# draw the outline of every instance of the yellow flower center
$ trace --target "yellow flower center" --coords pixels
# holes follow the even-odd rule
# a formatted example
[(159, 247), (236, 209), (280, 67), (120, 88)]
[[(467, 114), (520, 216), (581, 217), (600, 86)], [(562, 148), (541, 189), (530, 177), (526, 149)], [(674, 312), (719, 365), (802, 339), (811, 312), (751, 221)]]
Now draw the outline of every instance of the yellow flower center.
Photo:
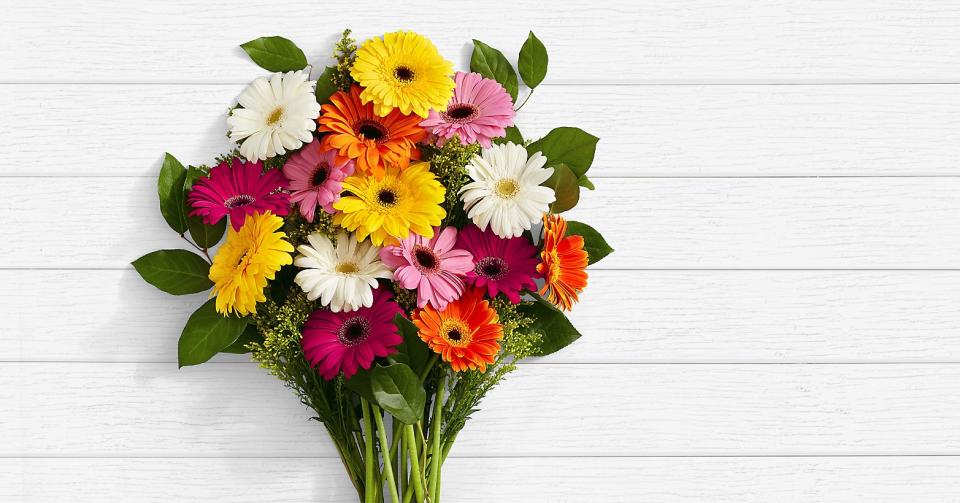
[(439, 334), (446, 342), (455, 347), (464, 347), (470, 344), (472, 338), (472, 334), (470, 328), (463, 320), (455, 318), (448, 318), (443, 321), (440, 327)]
[(502, 198), (507, 199), (511, 199), (517, 195), (520, 187), (517, 181), (513, 179), (500, 179), (495, 186), (495, 193)]
[(337, 264), (335, 268), (336, 272), (343, 274), (353, 274), (358, 272), (359, 270), (358, 266), (352, 262), (342, 262)]
[(269, 126), (273, 126), (280, 122), (283, 118), (284, 110), (282, 107), (277, 107), (274, 111), (270, 113), (266, 120), (266, 124)]

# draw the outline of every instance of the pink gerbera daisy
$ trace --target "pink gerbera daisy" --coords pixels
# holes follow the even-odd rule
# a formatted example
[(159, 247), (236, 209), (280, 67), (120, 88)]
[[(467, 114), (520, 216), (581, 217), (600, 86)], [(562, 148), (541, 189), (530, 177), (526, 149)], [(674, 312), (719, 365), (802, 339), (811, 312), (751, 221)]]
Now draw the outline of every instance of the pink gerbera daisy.
[(454, 248), (456, 241), (457, 231), (455, 227), (448, 227), (441, 230), (435, 227), (432, 239), (411, 233), (397, 246), (387, 246), (380, 251), (381, 259), (389, 268), (394, 269), (394, 280), (403, 288), (417, 290), (418, 296), (417, 305), (422, 309), (428, 302), (436, 309), (443, 310), (449, 302), (458, 299), (464, 291), (463, 276), (474, 268), (473, 258), (470, 252)]
[(228, 215), (233, 228), (238, 231), (242, 226), (247, 215), (269, 211), (276, 215), (283, 216), (289, 212), (290, 201), (288, 193), (281, 191), (287, 187), (287, 181), (279, 170), (271, 170), (264, 173), (261, 162), (245, 162), (239, 158), (233, 158), (229, 164), (225, 162), (211, 169), (209, 175), (201, 177), (195, 182), (188, 196), (188, 201), (192, 207), (191, 216), (201, 216), (204, 222), (209, 225), (217, 224), (223, 217)]
[(333, 203), (339, 199), (343, 180), (354, 172), (354, 162), (347, 158), (338, 156), (336, 150), (320, 151), (320, 141), (315, 139), (288, 159), (283, 167), (283, 173), (290, 182), (289, 188), (293, 192), (290, 198), (292, 202), (299, 203), (300, 212), (309, 222), (313, 222), (316, 209), (320, 205), (327, 213), (334, 214)]
[(524, 236), (505, 238), (500, 238), (490, 229), (482, 231), (473, 224), (459, 231), (457, 247), (469, 251), (473, 256), (476, 265), (466, 276), (466, 281), (480, 288), (486, 287), (489, 297), (494, 298), (498, 292), (505, 294), (512, 303), (517, 304), (521, 301), (520, 293), (522, 289), (537, 290), (534, 278), (539, 277), (535, 269), (539, 262), (537, 248)]
[(375, 357), (385, 357), (396, 352), (396, 347), (403, 341), (394, 322), (395, 316), (403, 311), (393, 299), (393, 293), (378, 288), (374, 293), (374, 299), (371, 307), (361, 307), (358, 311), (334, 313), (328, 310), (318, 310), (311, 313), (302, 330), (302, 345), (305, 357), (319, 372), (324, 379), (329, 380), (335, 378), (342, 370), (345, 377), (349, 378), (356, 373), (359, 368), (369, 369)]
[(455, 87), (453, 96), (444, 111), (430, 110), (428, 118), (419, 124), (429, 130), (439, 139), (438, 144), (442, 145), (447, 140), (458, 134), (463, 144), (480, 143), (485, 149), (490, 147), (492, 138), (504, 136), (506, 127), (512, 126), (515, 113), (511, 98), (503, 86), (494, 80), (485, 78), (476, 73), (456, 72), (455, 77)]

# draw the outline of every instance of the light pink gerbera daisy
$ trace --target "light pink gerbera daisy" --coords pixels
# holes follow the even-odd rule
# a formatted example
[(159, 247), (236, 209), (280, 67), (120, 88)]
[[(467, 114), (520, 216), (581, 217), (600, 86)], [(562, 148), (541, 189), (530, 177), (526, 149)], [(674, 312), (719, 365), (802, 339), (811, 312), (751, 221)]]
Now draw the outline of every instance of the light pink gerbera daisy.
[(403, 341), (394, 322), (395, 315), (402, 313), (402, 309), (393, 299), (393, 293), (378, 288), (375, 292), (372, 307), (361, 307), (358, 311), (334, 313), (328, 310), (318, 310), (311, 313), (302, 330), (302, 345), (305, 357), (319, 372), (324, 379), (331, 380), (342, 371), (345, 377), (349, 378), (356, 373), (359, 368), (369, 369), (375, 357), (385, 357), (396, 352), (396, 346)]
[(283, 216), (288, 214), (290, 205), (290, 195), (283, 191), (287, 186), (287, 181), (279, 170), (271, 170), (264, 173), (261, 161), (245, 162), (239, 158), (235, 158), (229, 163), (223, 163), (211, 169), (209, 175), (201, 177), (195, 182), (188, 196), (188, 201), (193, 209), (188, 213), (192, 216), (201, 216), (204, 222), (209, 225), (217, 224), (223, 217), (228, 215), (234, 230), (240, 231), (247, 215), (269, 211), (276, 215)]
[(491, 79), (483, 78), (480, 74), (457, 72), (455, 76), (455, 87), (453, 96), (444, 111), (430, 110), (428, 118), (419, 124), (429, 130), (437, 137), (440, 145), (455, 135), (459, 135), (461, 142), (465, 144), (480, 143), (485, 149), (490, 147), (492, 138), (504, 136), (506, 127), (512, 126), (515, 113), (510, 96), (501, 84)]
[(408, 289), (416, 289), (418, 296), (417, 305), (421, 308), (429, 303), (438, 310), (443, 310), (449, 302), (458, 299), (465, 290), (463, 276), (474, 268), (473, 257), (469, 251), (454, 248), (458, 230), (454, 227), (447, 227), (442, 230), (434, 228), (434, 237), (429, 239), (412, 233), (397, 246), (387, 246), (380, 251), (381, 259), (389, 268), (394, 269), (394, 280), (402, 287)]
[(458, 233), (457, 247), (468, 251), (474, 256), (475, 268), (466, 275), (466, 282), (481, 288), (486, 287), (489, 297), (493, 298), (499, 293), (504, 293), (512, 303), (517, 304), (521, 301), (520, 293), (524, 288), (534, 292), (537, 288), (534, 278), (540, 277), (536, 270), (539, 250), (524, 236), (505, 238), (500, 238), (490, 229), (482, 231), (474, 225), (469, 225)]
[(354, 162), (350, 159), (338, 156), (336, 150), (320, 151), (320, 141), (315, 139), (288, 159), (282, 169), (284, 175), (290, 182), (289, 187), (292, 192), (290, 202), (299, 203), (300, 212), (309, 222), (313, 222), (316, 209), (320, 205), (327, 213), (334, 214), (333, 203), (339, 199), (343, 180), (354, 172)]

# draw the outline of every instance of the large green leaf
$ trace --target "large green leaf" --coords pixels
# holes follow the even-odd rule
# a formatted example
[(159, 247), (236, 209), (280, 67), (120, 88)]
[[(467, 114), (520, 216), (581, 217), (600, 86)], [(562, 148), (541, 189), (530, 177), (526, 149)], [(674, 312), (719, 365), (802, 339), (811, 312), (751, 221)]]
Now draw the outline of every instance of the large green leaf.
[(489, 46), (478, 40), (474, 39), (474, 48), (471, 59), (470, 67), (471, 71), (478, 73), (487, 78), (495, 80), (501, 84), (507, 91), (515, 102), (516, 100), (519, 87), (516, 72), (510, 63), (500, 51)]
[(145, 281), (165, 292), (175, 295), (181, 295), (201, 292), (211, 288), (213, 284), (208, 277), (210, 265), (206, 260), (194, 253), (185, 250), (175, 249), (168, 249), (151, 252), (135, 260), (132, 264)]
[(283, 37), (277, 36), (262, 37), (240, 45), (256, 64), (265, 69), (272, 72), (284, 72), (304, 69), (308, 63), (303, 51), (291, 41)]
[(566, 235), (578, 235), (582, 237), (584, 241), (584, 249), (588, 252), (589, 265), (597, 262), (614, 251), (605, 240), (601, 234), (593, 228), (585, 223), (574, 221), (567, 221), (567, 231)]
[(224, 316), (217, 312), (215, 308), (216, 298), (211, 298), (190, 316), (181, 334), (178, 346), (178, 359), (180, 367), (195, 365), (206, 362), (219, 352), (230, 346), (236, 341), (247, 325), (247, 319), (232, 315)]
[(249, 323), (245, 328), (239, 337), (232, 344), (220, 351), (224, 353), (241, 354), (251, 353), (250, 352), (246, 345), (253, 342), (263, 343), (263, 338), (258, 331), (255, 324)]
[(561, 163), (553, 166), (554, 172), (549, 179), (545, 181), (542, 185), (552, 188), (555, 194), (555, 200), (550, 207), (552, 213), (560, 213), (566, 211), (575, 207), (579, 200), (580, 188), (577, 177), (566, 165)]
[(386, 366), (377, 365), (373, 367), (370, 378), (370, 384), (374, 402), (397, 419), (406, 424), (414, 424), (421, 418), (426, 400), (426, 393), (417, 376), (409, 366), (399, 363)]
[(335, 71), (335, 67), (326, 67), (317, 80), (315, 90), (316, 101), (322, 105), (330, 101), (329, 99), (338, 89), (333, 79)]
[(399, 363), (403, 363), (409, 366), (418, 376), (423, 372), (431, 358), (433, 353), (418, 335), (419, 330), (413, 323), (402, 315), (398, 313), (394, 320), (404, 341), (397, 346), (398, 352), (390, 357), (391, 359)]
[(158, 179), (158, 192), (161, 212), (170, 227), (182, 236), (187, 230), (187, 224), (185, 212), (185, 197), (183, 189), (187, 174), (186, 168), (171, 154), (165, 153), (164, 159)]
[(523, 303), (518, 306), (518, 311), (534, 320), (530, 328), (542, 332), (543, 336), (539, 350), (534, 356), (545, 356), (560, 350), (579, 339), (581, 335), (560, 310), (538, 295), (534, 294), (536, 300), (531, 303)]
[[(197, 245), (203, 248), (210, 248), (216, 245), (222, 238), (225, 232), (227, 219), (223, 218), (219, 223), (212, 225), (208, 225), (204, 223), (202, 218), (198, 216), (189, 216), (190, 207), (186, 206), (184, 210), (187, 217), (187, 224), (191, 237)], [(203, 172), (198, 168), (192, 166), (187, 168), (187, 175), (184, 182), (184, 191), (187, 195), (192, 188), (195, 181), (203, 175)]]
[(522, 134), (517, 126), (510, 126), (505, 129), (505, 136), (494, 139), (494, 143), (499, 144), (503, 144), (509, 142), (519, 145), (523, 145), (524, 140)]
[(590, 167), (594, 158), (598, 138), (578, 128), (572, 127), (560, 127), (552, 130), (544, 137), (530, 144), (527, 149), (530, 154), (539, 151), (548, 158), (548, 165), (553, 166), (559, 163), (566, 164), (578, 178), (584, 175)]
[(548, 55), (544, 45), (531, 30), (520, 51), (518, 61), (518, 70), (523, 81), (530, 89), (534, 88), (542, 82), (547, 72), (548, 62)]

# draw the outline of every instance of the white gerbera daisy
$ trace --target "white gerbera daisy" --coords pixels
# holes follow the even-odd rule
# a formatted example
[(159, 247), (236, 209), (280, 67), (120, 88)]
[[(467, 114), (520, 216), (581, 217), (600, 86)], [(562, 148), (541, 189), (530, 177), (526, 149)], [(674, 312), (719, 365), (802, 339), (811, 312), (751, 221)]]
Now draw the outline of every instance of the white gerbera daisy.
[(312, 132), (316, 129), (315, 119), (319, 116), (320, 108), (314, 93), (315, 82), (307, 80), (308, 74), (301, 71), (283, 73), (275, 73), (270, 78), (258, 77), (239, 95), (238, 102), (241, 107), (234, 109), (227, 119), (230, 138), (240, 142), (240, 152), (248, 161), (263, 160), (296, 148), (313, 140)]
[(556, 198), (553, 189), (539, 185), (552, 176), (553, 168), (544, 168), (547, 159), (538, 151), (528, 158), (526, 148), (510, 142), (482, 150), (481, 155), (473, 157), (467, 166), (469, 175), (474, 181), (465, 185), (459, 192), (468, 215), (482, 231), (489, 225), (496, 235), (505, 238), (520, 236), (524, 230), (529, 230), (533, 224), (539, 222)]
[(366, 241), (358, 242), (352, 235), (342, 232), (337, 235), (337, 243), (335, 249), (329, 238), (321, 234), (313, 233), (307, 236), (310, 245), (302, 245), (297, 248), (300, 253), (293, 262), (296, 266), (304, 269), (297, 274), (294, 280), (302, 289), (311, 301), (320, 298), (321, 304), (326, 305), (334, 312), (349, 312), (357, 310), (361, 307), (371, 307), (373, 302), (373, 289), (378, 286), (377, 278), (392, 280), (393, 273), (379, 259), (379, 248)]

